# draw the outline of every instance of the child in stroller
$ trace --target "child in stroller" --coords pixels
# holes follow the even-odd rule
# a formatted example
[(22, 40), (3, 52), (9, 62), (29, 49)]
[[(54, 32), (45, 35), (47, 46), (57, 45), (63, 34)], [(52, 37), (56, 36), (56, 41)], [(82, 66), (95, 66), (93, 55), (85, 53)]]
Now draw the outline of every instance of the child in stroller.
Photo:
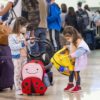
[[(51, 70), (52, 66), (52, 63), (50, 63), (50, 60), (53, 55), (54, 51), (52, 45), (49, 40), (44, 40), (46, 41), (42, 40), (38, 39), (40, 38), (36, 38), (34, 36), (30, 37), (28, 40), (27, 38), (28, 44), (28, 59), (29, 61), (33, 59), (42, 61), (44, 65), (45, 69), (45, 70), (47, 74), (46, 79), (48, 77), (50, 83), (47, 84), (47, 86), (53, 85), (53, 74)], [(38, 44), (40, 43), (44, 43), (46, 50), (45, 52), (40, 52), (39, 49), (39, 45)], [(45, 82), (43, 83), (47, 83), (46, 82), (44, 79)]]

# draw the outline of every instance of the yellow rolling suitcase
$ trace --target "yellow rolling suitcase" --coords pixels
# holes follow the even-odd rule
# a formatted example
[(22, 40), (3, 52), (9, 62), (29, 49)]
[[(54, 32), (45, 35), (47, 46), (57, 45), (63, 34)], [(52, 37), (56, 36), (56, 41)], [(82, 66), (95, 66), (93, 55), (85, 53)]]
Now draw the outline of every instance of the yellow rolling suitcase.
[(54, 54), (55, 55), (51, 58), (51, 62), (53, 65), (61, 74), (69, 76), (70, 75), (70, 71), (73, 71), (74, 67), (73, 62), (75, 61), (72, 59), (70, 59), (69, 54), (69, 50), (64, 47), (65, 48), (63, 48)]

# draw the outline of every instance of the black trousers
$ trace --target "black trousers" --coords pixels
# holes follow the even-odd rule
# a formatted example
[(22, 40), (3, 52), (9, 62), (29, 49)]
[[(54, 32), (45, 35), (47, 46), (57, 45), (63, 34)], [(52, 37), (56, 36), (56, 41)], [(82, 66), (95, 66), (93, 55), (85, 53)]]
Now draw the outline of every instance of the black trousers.
[(80, 80), (81, 82), (80, 75), (80, 71), (71, 71), (70, 74), (69, 78), (69, 82), (73, 82), (73, 81), (75, 77), (76, 85), (80, 85)]
[(60, 32), (56, 30), (49, 30), (50, 39), (55, 51), (59, 50), (61, 48), (60, 41)]

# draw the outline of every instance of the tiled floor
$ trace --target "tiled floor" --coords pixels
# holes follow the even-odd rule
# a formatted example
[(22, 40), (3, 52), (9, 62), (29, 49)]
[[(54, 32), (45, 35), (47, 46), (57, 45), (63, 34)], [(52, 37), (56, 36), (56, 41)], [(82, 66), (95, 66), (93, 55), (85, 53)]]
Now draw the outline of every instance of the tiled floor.
[(98, 50), (96, 51), (92, 51), (91, 55), (89, 57), (89, 63), (87, 69), (85, 71), (81, 72), (81, 74), (82, 80), (81, 78), (82, 84), (82, 91), (79, 93), (75, 93), (73, 94), (68, 92), (64, 92), (63, 90), (66, 85), (68, 81), (68, 77), (61, 75), (56, 71), (57, 70), (53, 68), (54, 76), (54, 86), (48, 88), (48, 89), (45, 95), (43, 96), (16, 96), (14, 92), (14, 91), (9, 90), (1, 92), (0, 95), (0, 100), (100, 100), (100, 51)]

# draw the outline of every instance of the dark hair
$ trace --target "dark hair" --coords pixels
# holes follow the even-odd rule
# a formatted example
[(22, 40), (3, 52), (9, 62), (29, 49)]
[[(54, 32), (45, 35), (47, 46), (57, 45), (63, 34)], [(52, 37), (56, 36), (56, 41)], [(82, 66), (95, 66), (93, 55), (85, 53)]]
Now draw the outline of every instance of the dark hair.
[(67, 12), (67, 8), (66, 4), (62, 3), (64, 4), (61, 4), (61, 9), (63, 13), (66, 13)]
[(82, 2), (79, 2), (77, 3), (78, 7), (82, 7)]
[(75, 11), (73, 7), (69, 7), (68, 10), (68, 15), (75, 15)]
[(73, 27), (71, 26), (67, 26), (64, 28), (63, 35), (65, 36), (69, 36), (73, 37), (73, 41), (72, 41), (75, 46), (77, 47), (77, 39), (81, 39), (82, 38), (81, 34)]
[(23, 26), (27, 25), (27, 20), (23, 17), (18, 17), (15, 21), (13, 29), (13, 33), (18, 33), (20, 29), (21, 26)]
[(90, 11), (90, 9), (88, 5), (85, 5), (84, 8), (85, 9), (89, 11)]
[(100, 10), (96, 10), (96, 12), (100, 14)]

